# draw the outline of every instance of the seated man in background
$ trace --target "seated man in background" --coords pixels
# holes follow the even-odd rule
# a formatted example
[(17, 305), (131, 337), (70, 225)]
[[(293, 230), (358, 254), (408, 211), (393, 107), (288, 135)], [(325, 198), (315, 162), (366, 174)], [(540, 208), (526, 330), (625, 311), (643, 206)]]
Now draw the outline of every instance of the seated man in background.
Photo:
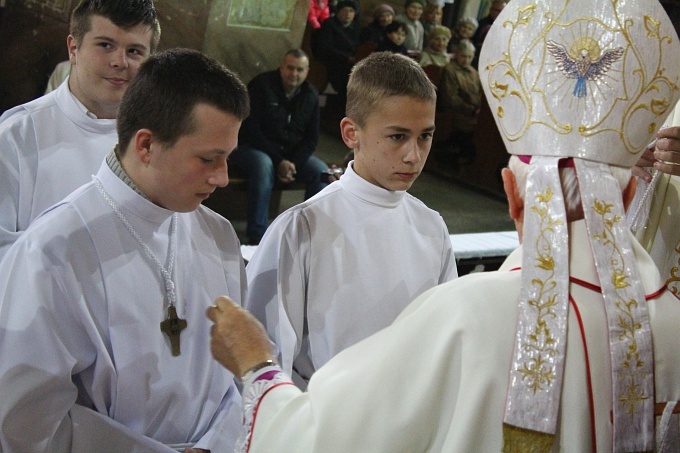
[[(678, 358), (680, 301), (665, 285), (651, 258), (627, 229), (622, 217), (636, 186), (630, 170), (655, 132), (649, 124), (662, 124), (671, 109), (634, 110), (650, 87), (663, 106), (673, 106), (679, 97), (680, 47), (673, 26), (657, 1), (600, 3), (589, 0), (571, 0), (566, 11), (563, 2), (512, 0), (497, 22), (489, 32), (481, 57), (485, 92), (511, 156), (510, 168), (503, 171), (504, 187), (522, 245), (509, 256), (499, 271), (471, 274), (428, 291), (410, 305), (392, 325), (335, 357), (313, 375), (306, 394), (294, 387), (276, 364), (265, 332), (246, 311), (222, 297), (207, 313), (216, 322), (210, 346), (216, 358), (244, 381), (244, 402), (245, 412), (243, 440), (253, 453), (284, 444), (289, 451), (452, 452), (494, 452), (679, 451), (680, 362)], [(612, 57), (610, 78), (588, 81), (589, 103), (577, 108), (573, 77), (556, 74), (553, 56), (538, 57), (551, 39), (585, 43), (584, 37), (599, 37), (602, 49), (634, 53), (642, 58), (623, 72), (624, 59)], [(586, 133), (563, 125), (598, 125)], [(539, 65), (531, 70), (514, 72), (529, 60)], [(561, 87), (551, 96), (533, 87)], [(627, 27), (612, 31), (613, 16)], [(513, 98), (524, 95), (522, 104)]]
[(149, 0), (84, 0), (73, 10), (67, 44), (70, 58), (71, 70), (67, 83), (63, 83), (54, 91), (35, 100), (6, 111), (0, 118), (0, 260), (11, 245), (40, 213), (89, 180), (99, 167), (106, 154), (116, 143), (116, 117), (121, 98), (142, 62), (156, 49), (160, 35), (160, 28), (153, 2)]
[(273, 222), (247, 267), (249, 293), (246, 305), (265, 325), (281, 352), (282, 363), (287, 373), (295, 372), (296, 383), (303, 387), (316, 370), (339, 352), (390, 324), (414, 297), (432, 287), (456, 277), (457, 271), (448, 231), (442, 217), (407, 192), (422, 171), (431, 148), (436, 100), (435, 87), (415, 61), (403, 55), (383, 52), (373, 54), (358, 63), (352, 73), (348, 87), (347, 116), (339, 124), (344, 142), (354, 153), (354, 159), (340, 179), (309, 200), (287, 210)]
[(240, 425), (241, 399), (232, 375), (215, 365), (208, 352), (207, 322), (203, 312), (216, 296), (225, 292), (239, 302), (246, 295), (245, 271), (236, 234), (230, 223), (201, 204), (216, 188), (227, 185), (227, 157), (236, 146), (240, 122), (249, 114), (246, 87), (221, 64), (193, 50), (174, 49), (151, 56), (140, 68), (122, 100), (118, 120), (119, 144), (110, 151), (94, 178), (37, 218), (9, 250), (0, 264), (0, 450), (6, 452), (173, 452), (168, 446), (232, 452)]
[(266, 72), (255, 77), (248, 85), (251, 104), (251, 113), (244, 123), (240, 133), (238, 149), (229, 157), (231, 162), (245, 172), (247, 179), (247, 234), (250, 245), (258, 244), (268, 226), (271, 195), (275, 182), (288, 183), (299, 180), (306, 184), (305, 199), (310, 198), (328, 184), (321, 181), (321, 175), (328, 167), (323, 161), (312, 155), (318, 145), (320, 120), (318, 94), (313, 85), (306, 80), (309, 70), (309, 59), (302, 50), (295, 49), (287, 52), (277, 70)]

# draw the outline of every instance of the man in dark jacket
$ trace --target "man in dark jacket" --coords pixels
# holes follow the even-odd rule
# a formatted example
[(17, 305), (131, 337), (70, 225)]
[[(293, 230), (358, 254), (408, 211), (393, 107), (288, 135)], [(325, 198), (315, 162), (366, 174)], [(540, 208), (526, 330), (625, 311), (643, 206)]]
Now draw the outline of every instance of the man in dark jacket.
[(267, 227), (269, 207), (272, 189), (277, 179), (283, 183), (290, 183), (296, 180), (306, 182), (305, 200), (314, 195), (327, 184), (320, 181), (321, 173), (329, 168), (324, 162), (312, 155), (317, 146), (319, 135), (319, 107), (317, 90), (306, 80), (309, 69), (309, 59), (302, 50), (295, 49), (287, 52), (278, 70), (266, 72), (255, 77), (248, 85), (251, 104), (251, 115), (245, 120), (239, 134), (239, 147), (230, 156), (230, 161), (246, 173), (248, 180), (247, 233), (250, 244), (258, 244)]

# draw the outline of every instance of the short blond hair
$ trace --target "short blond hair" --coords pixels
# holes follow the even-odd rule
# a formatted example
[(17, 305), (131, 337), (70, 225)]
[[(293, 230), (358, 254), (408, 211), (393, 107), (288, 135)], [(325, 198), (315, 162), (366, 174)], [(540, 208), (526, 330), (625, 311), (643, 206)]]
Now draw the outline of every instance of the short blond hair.
[(360, 126), (364, 126), (368, 117), (386, 97), (405, 96), (429, 101), (436, 102), (436, 88), (429, 79), (422, 68), (414, 60), (403, 55), (390, 52), (377, 52), (362, 60), (353, 67), (348, 83), (347, 90), (346, 116), (350, 118)]

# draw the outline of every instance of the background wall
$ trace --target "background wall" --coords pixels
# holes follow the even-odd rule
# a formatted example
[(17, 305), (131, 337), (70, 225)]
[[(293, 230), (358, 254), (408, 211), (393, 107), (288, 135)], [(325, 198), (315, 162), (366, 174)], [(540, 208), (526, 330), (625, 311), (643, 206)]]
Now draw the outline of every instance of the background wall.
[[(155, 0), (162, 31), (159, 49), (186, 47), (201, 50), (223, 62), (246, 82), (258, 73), (277, 67), (284, 51), (301, 45), (307, 17), (308, 0)], [(68, 35), (70, 14), (77, 4), (76, 0), (0, 0), (0, 108), (0, 112), (40, 96), (44, 91), (49, 75), (56, 64), (68, 58), (66, 39)]]
[[(262, 71), (275, 68), (285, 50), (301, 46), (305, 30), (308, 0), (155, 0), (162, 28), (161, 49), (180, 46), (199, 49), (218, 59), (241, 76), (245, 82)], [(70, 14), (78, 0), (0, 0), (0, 101), (0, 112), (15, 105), (28, 101), (42, 94), (50, 73), (57, 63), (67, 59), (66, 39)], [(491, 0), (456, 0), (453, 9), (455, 15), (453, 22), (463, 16), (481, 16)], [(390, 3), (398, 13), (403, 11), (404, 0), (360, 0), (361, 21), (364, 25), (371, 21), (373, 9), (380, 3)], [(680, 0), (662, 0), (663, 4), (677, 28), (680, 21)]]

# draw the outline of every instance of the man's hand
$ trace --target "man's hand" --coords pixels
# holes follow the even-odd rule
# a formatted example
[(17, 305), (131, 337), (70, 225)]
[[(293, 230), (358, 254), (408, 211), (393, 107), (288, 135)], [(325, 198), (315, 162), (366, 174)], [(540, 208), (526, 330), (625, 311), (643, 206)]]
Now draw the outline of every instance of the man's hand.
[(660, 130), (657, 134), (657, 139), (652, 143), (650, 148), (645, 149), (636, 165), (632, 169), (632, 174), (638, 177), (649, 183), (653, 177), (645, 168), (652, 167), (664, 173), (675, 175), (680, 175), (680, 127), (668, 127)]
[(653, 166), (660, 171), (672, 175), (680, 175), (680, 127), (676, 126), (662, 129), (657, 133), (657, 141), (653, 156), (655, 160)]
[(215, 323), (211, 330), (211, 351), (215, 359), (236, 376), (240, 377), (251, 368), (267, 360), (273, 360), (274, 356), (268, 337), (264, 328), (252, 315), (225, 296), (216, 298), (215, 305), (207, 309), (207, 316)]
[(288, 160), (284, 159), (279, 164), (277, 170), (277, 176), (280, 181), (284, 183), (289, 183), (295, 181), (296, 168), (294, 163)]
[(329, 184), (339, 180), (342, 173), (336, 172), (337, 171), (339, 167), (334, 164), (327, 170), (331, 170), (329, 171), (328, 182)]
[(642, 179), (648, 183), (651, 181), (652, 177), (650, 173), (645, 169), (653, 166), (654, 162), (654, 153), (653, 149), (647, 148), (643, 152), (639, 160), (636, 165), (632, 167), (632, 174)]

